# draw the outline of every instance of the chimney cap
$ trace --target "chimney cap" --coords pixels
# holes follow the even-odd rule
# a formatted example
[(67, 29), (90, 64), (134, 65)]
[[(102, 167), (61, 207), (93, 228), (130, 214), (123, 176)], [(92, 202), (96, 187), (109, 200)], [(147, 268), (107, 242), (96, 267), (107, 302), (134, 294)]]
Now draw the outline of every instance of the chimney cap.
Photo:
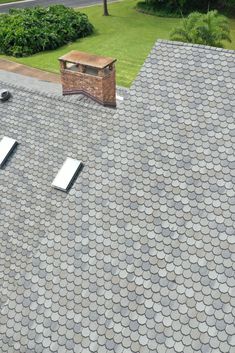
[(92, 54), (87, 53), (74, 50), (70, 52), (59, 58), (60, 61), (64, 61), (69, 62), (75, 64), (79, 64), (100, 69), (102, 69), (116, 62), (116, 59), (115, 59), (108, 57), (97, 56)]

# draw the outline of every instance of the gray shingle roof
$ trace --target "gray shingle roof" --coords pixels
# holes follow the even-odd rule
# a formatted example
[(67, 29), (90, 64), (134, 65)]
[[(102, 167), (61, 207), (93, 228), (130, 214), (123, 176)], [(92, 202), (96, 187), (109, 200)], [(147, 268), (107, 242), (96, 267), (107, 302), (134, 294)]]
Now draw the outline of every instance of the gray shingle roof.
[[(235, 192), (234, 188), (235, 166), (234, 152), (235, 128), (234, 115), (235, 55), (232, 51), (161, 41), (155, 45), (123, 103), (116, 111), (85, 103), (14, 89), (13, 101), (0, 105), (1, 127), (0, 136), (7, 135), (18, 140), (20, 145), (0, 175), (1, 206), (0, 213), (0, 267), (4, 269), (0, 274), (1, 291), (0, 342), (1, 352), (116, 353), (181, 353), (233, 353), (235, 344), (234, 310), (235, 306), (234, 247)], [(50, 183), (67, 155), (81, 160), (86, 164), (69, 194), (54, 190)]]

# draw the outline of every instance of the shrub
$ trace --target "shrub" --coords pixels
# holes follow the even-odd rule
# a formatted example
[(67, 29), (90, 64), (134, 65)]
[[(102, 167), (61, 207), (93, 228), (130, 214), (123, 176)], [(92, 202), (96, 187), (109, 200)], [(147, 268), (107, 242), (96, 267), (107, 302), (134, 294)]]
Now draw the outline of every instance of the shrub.
[(183, 20), (182, 25), (174, 29), (171, 33), (171, 39), (173, 40), (192, 43), (196, 44), (200, 44), (212, 46), (217, 47), (223, 47), (223, 41), (231, 41), (230, 36), (230, 32), (228, 20), (225, 16), (219, 15), (217, 11), (215, 10), (207, 13), (203, 14), (196, 12), (191, 13), (188, 17)]
[(156, 4), (150, 1), (139, 1), (138, 3), (137, 1), (136, 7), (137, 11), (151, 15), (154, 15), (160, 17), (181, 17), (181, 13), (178, 10), (166, 8), (162, 6), (156, 6)]
[(38, 52), (57, 48), (69, 42), (88, 35), (93, 32), (93, 26), (89, 21), (87, 15), (76, 11), (72, 8), (68, 8), (62, 5), (55, 5), (47, 8), (39, 7), (24, 9), (11, 9), (9, 14), (0, 16), (0, 53), (17, 57), (27, 56)]
[(235, 13), (235, 0), (144, 0), (144, 3), (137, 3), (137, 7), (140, 11), (144, 11), (150, 13), (154, 12), (158, 15), (167, 16), (171, 14), (178, 17), (183, 14), (186, 15), (193, 11), (198, 11), (206, 13), (209, 10), (217, 10), (230, 16), (233, 16)]

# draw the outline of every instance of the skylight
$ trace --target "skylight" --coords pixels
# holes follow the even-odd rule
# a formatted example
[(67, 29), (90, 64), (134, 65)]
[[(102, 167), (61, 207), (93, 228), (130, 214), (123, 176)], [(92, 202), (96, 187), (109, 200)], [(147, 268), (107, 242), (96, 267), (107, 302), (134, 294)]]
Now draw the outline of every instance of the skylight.
[(64, 191), (68, 191), (75, 179), (77, 175), (79, 170), (82, 166), (82, 162), (71, 158), (67, 158), (56, 176), (52, 184), (53, 187), (60, 190)]
[(17, 141), (11, 138), (4, 136), (0, 142), (0, 168), (2, 167), (10, 155), (17, 144)]

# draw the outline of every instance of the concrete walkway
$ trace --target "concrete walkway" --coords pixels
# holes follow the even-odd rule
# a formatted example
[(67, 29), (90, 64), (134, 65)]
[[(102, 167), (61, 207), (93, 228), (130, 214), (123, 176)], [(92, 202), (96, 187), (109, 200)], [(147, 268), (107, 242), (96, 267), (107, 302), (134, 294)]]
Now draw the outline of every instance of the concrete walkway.
[(39, 79), (39, 80), (54, 83), (60, 83), (60, 75), (51, 73), (38, 69), (30, 67), (17, 63), (3, 59), (0, 59), (0, 70), (15, 73), (29, 77), (31, 77)]

